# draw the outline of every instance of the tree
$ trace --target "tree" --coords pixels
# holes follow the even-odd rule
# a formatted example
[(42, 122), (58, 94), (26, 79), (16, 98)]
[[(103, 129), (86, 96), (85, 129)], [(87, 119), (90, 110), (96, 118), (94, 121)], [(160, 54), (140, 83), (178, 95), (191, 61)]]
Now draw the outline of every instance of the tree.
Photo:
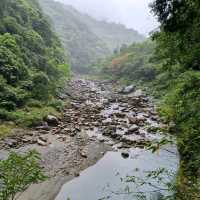
[[(200, 120), (200, 43), (200, 0), (155, 0), (151, 6), (154, 13), (157, 16), (160, 23), (160, 30), (153, 34), (153, 38), (156, 42), (157, 46), (156, 51), (156, 58), (161, 63), (158, 67), (158, 73), (156, 85), (159, 85), (161, 93), (164, 94), (162, 98), (161, 113), (167, 120), (175, 122), (175, 126), (172, 131), (177, 135), (178, 146), (181, 158), (180, 174), (178, 178), (180, 185), (178, 194), (180, 199), (187, 194), (186, 199), (199, 199), (200, 194), (199, 183), (200, 150), (199, 146), (200, 138), (199, 134), (200, 130), (199, 122)], [(196, 184), (199, 187), (195, 187)]]
[[(47, 20), (43, 15), (42, 11), (38, 3), (38, 0), (1, 0), (0, 3), (0, 74), (1, 76), (0, 81), (5, 80), (5, 84), (0, 89), (0, 108), (2, 109), (11, 115), (14, 110), (23, 108), (31, 98), (39, 99), (41, 103), (43, 103), (52, 100), (48, 97), (55, 97), (55, 92), (61, 85), (60, 77), (62, 80), (65, 74), (61, 73), (60, 66), (65, 66), (67, 71), (68, 66), (65, 57), (60, 41), (51, 29), (51, 27)], [(9, 118), (4, 118), (5, 120)]]
[(8, 84), (15, 84), (20, 80), (21, 80), (26, 77), (28, 73), (27, 70), (27, 69), (21, 58), (21, 53), (19, 48), (16, 42), (14, 37), (9, 34), (5, 34), (1, 36), (0, 37), (0, 74), (7, 80)]
[(175, 57), (176, 55), (176, 60), (186, 69), (200, 70), (200, 26), (199, 22), (200, 14), (200, 4), (199, 0), (186, 0), (182, 1), (178, 0), (155, 0), (151, 6), (154, 13), (158, 18), (158, 19), (161, 24), (161, 31), (154, 35), (154, 38), (160, 40), (167, 38), (165, 37), (160, 38), (160, 34), (164, 34), (168, 37), (167, 41), (170, 42), (170, 40), (174, 42), (173, 47), (173, 53)]

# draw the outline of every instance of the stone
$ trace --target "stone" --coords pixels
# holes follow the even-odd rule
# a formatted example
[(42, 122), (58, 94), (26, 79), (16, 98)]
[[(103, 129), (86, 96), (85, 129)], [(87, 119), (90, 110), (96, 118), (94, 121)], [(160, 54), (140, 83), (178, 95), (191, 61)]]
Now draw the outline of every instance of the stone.
[(80, 154), (83, 158), (87, 158), (87, 155), (85, 151), (81, 151)]
[(147, 131), (153, 134), (154, 132), (154, 134), (158, 132), (160, 129), (158, 126), (149, 126), (147, 129)]
[(140, 89), (139, 89), (134, 92), (134, 96), (143, 96), (143, 91)]
[(76, 136), (76, 132), (75, 131), (68, 134), (72, 137), (75, 137)]
[(48, 125), (53, 126), (55, 126), (59, 125), (59, 121), (58, 118), (52, 115), (48, 115), (46, 119), (46, 120), (48, 124)]
[(30, 137), (24, 137), (26, 138), (22, 138), (22, 142), (24, 143), (28, 143), (31, 142), (32, 138)]
[(115, 116), (119, 118), (123, 118), (127, 116), (126, 115), (125, 113), (117, 112), (119, 113), (115, 113)]
[(43, 136), (39, 136), (39, 139), (44, 142), (47, 142), (48, 138), (47, 140), (47, 137)]
[(104, 141), (105, 143), (105, 138), (104, 137), (100, 137), (98, 138), (99, 142), (103, 143)]
[(4, 142), (4, 144), (10, 147), (16, 147), (17, 143), (17, 141), (13, 139), (5, 139)]
[(67, 134), (71, 132), (71, 129), (69, 128), (65, 128), (61, 130), (61, 134)]
[(121, 151), (121, 156), (126, 159), (129, 158), (129, 153), (125, 151), (123, 151), (122, 153)]
[(114, 133), (116, 132), (117, 128), (116, 126), (108, 126), (110, 127), (106, 127), (103, 131), (103, 135), (108, 136), (109, 136)]
[(47, 143), (44, 141), (40, 139), (37, 140), (38, 145), (43, 146), (47, 146)]
[(137, 125), (132, 125), (128, 130), (127, 134), (132, 134), (130, 133), (138, 132), (139, 128)]
[(128, 117), (129, 123), (132, 124), (137, 124), (137, 118), (135, 117)]
[(136, 87), (134, 85), (130, 85), (125, 87), (119, 92), (122, 94), (129, 94), (135, 91)]
[(74, 172), (74, 177), (79, 177), (80, 175), (80, 173), (78, 172)]

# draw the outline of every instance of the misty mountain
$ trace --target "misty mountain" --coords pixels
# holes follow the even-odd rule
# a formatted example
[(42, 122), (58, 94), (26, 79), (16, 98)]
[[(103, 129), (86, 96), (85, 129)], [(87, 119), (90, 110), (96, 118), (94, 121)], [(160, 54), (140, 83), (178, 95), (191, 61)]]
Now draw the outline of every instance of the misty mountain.
[(114, 49), (119, 48), (124, 44), (130, 45), (131, 44), (135, 42), (140, 42), (144, 41), (144, 36), (141, 35), (136, 31), (135, 30), (126, 28), (124, 25), (110, 22), (102, 21), (98, 21), (91, 17), (87, 15), (85, 15), (84, 21), (87, 25), (93, 32), (94, 33), (105, 42), (109, 49), (109, 50), (113, 52)]
[(114, 49), (119, 48), (123, 44), (130, 44), (134, 42), (139, 42), (144, 40), (144, 37), (136, 31), (131, 29), (127, 29), (124, 25), (106, 22), (104, 21), (99, 21), (85, 14), (81, 13), (72, 7), (52, 0), (40, 0), (40, 4), (44, 11), (49, 17), (53, 25), (55, 30), (60, 37), (63, 44), (69, 55), (70, 61), (73, 69), (81, 71), (81, 70), (90, 66), (94, 63), (101, 59), (105, 58), (113, 53)]

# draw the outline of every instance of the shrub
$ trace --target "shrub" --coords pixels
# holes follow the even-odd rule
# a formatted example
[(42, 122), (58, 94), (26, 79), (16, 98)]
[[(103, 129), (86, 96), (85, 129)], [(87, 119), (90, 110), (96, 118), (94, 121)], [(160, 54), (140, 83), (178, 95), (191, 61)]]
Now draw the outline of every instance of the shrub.
[(14, 200), (17, 194), (27, 189), (31, 184), (41, 182), (39, 181), (44, 181), (46, 177), (43, 173), (41, 168), (38, 163), (40, 160), (40, 155), (35, 151), (30, 151), (30, 152), (24, 155), (20, 155), (14, 152), (11, 152), (9, 156), (6, 160), (1, 160), (0, 163), (0, 181), (1, 185), (0, 190), (0, 199), (5, 200)]

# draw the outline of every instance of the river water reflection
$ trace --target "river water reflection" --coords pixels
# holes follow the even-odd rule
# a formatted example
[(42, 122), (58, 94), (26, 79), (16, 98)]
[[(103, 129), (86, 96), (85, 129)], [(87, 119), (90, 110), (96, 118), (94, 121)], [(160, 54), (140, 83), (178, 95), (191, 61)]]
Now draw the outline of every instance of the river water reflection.
[[(129, 158), (125, 159), (121, 156), (121, 152), (110, 152), (106, 153), (104, 157), (95, 165), (83, 171), (80, 176), (65, 184), (62, 188), (55, 200), (100, 200), (106, 199), (113, 200), (133, 200), (137, 199), (134, 192), (145, 191), (149, 195), (149, 191), (156, 189), (149, 186), (144, 186), (137, 188), (134, 183), (126, 183), (121, 179), (133, 175), (141, 178), (145, 176), (145, 171), (155, 170), (159, 168), (164, 168), (171, 171), (176, 172), (178, 167), (179, 161), (178, 154), (175, 146), (169, 146), (160, 150), (160, 152), (154, 154), (149, 151), (143, 149), (135, 148), (130, 150), (129, 154)], [(172, 181), (173, 177), (165, 177), (166, 182)], [(130, 191), (130, 194), (122, 194), (126, 191)], [(161, 183), (158, 187), (163, 187)], [(152, 180), (152, 184), (156, 181)], [(157, 196), (153, 199), (157, 200)], [(165, 195), (167, 193), (162, 193)]]

